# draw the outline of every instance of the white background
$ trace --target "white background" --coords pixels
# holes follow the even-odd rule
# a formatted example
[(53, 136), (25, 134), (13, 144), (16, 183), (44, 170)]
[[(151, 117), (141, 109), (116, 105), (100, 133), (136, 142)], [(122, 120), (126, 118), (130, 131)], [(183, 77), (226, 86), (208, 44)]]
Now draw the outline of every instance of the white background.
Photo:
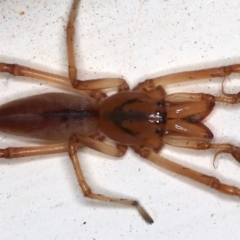
[[(74, 172), (67, 154), (0, 161), (0, 239), (19, 239), (161, 239), (239, 239), (240, 210), (238, 197), (229, 197), (156, 167), (129, 151), (122, 159), (118, 160), (90, 150), (84, 150), (79, 155), (87, 181), (94, 191), (113, 196), (137, 198), (154, 218), (155, 223), (151, 226), (145, 223), (135, 209), (123, 207), (118, 205), (101, 203), (84, 198), (78, 186)], [(145, 79), (173, 72), (240, 63), (240, 1), (214, 0), (197, 1), (161, 0), (82, 0), (76, 26), (76, 53), (79, 79), (119, 76), (125, 78), (132, 87)], [(67, 74), (67, 60), (65, 32), (71, 1), (43, 0), (14, 1), (14, 0), (0, 2), (0, 61), (25, 65), (54, 73)], [(229, 155), (223, 154), (217, 158), (218, 168), (213, 167), (214, 151), (195, 151), (166, 147), (163, 151), (163, 155), (198, 170), (215, 176), (227, 183), (240, 186), (240, 165)], [(216, 137), (215, 142), (230, 142), (237, 145), (240, 143), (240, 106), (228, 106), (224, 104), (218, 104), (206, 121)], [(0, 74), (0, 99), (2, 103), (21, 97), (44, 92), (61, 90), (48, 84), (6, 74)], [(167, 87), (168, 92), (184, 91), (193, 92), (203, 91), (214, 94), (221, 94), (221, 79), (215, 79), (175, 85)], [(27, 141), (1, 134), (1, 147), (30, 145), (31, 140)], [(240, 92), (239, 75), (235, 74), (225, 81), (226, 92)]]

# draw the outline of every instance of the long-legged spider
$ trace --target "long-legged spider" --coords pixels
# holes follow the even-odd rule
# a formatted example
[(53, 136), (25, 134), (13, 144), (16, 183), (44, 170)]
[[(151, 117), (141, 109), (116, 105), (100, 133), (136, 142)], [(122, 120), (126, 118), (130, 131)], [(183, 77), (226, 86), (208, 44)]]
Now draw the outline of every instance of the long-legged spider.
[[(74, 51), (74, 22), (80, 0), (74, 0), (70, 14), (67, 29), (68, 71), (69, 77), (65, 77), (55, 74), (51, 74), (15, 64), (0, 63), (0, 72), (7, 72), (16, 76), (23, 76), (46, 81), (68, 88), (73, 88), (80, 92), (80, 96), (62, 93), (47, 93), (13, 101), (0, 107), (0, 130), (7, 133), (45, 140), (52, 141), (52, 143), (34, 147), (11, 147), (4, 149), (0, 149), (0, 158), (14, 158), (55, 153), (68, 152), (80, 186), (83, 192), (84, 196), (102, 201), (117, 203), (136, 207), (143, 218), (149, 223), (153, 223), (153, 219), (136, 200), (115, 198), (92, 192), (83, 175), (77, 154), (78, 147), (85, 146), (109, 155), (117, 157), (123, 156), (128, 147), (132, 148), (136, 153), (159, 166), (175, 173), (182, 175), (213, 188), (225, 194), (240, 196), (240, 188), (222, 183), (216, 178), (185, 167), (159, 155), (164, 144), (185, 148), (198, 149), (215, 149), (217, 153), (230, 153), (236, 160), (240, 162), (240, 148), (228, 143), (222, 144), (212, 143), (213, 134), (201, 121), (211, 113), (216, 101), (231, 104), (238, 103), (240, 98), (239, 94), (228, 94), (224, 93), (220, 96), (214, 96), (210, 94), (198, 93), (178, 93), (167, 95), (163, 86), (170, 84), (209, 78), (228, 76), (232, 73), (240, 73), (240, 64), (201, 70), (176, 73), (146, 80), (130, 90), (125, 80), (120, 78), (110, 78), (82, 81), (78, 79)], [(108, 96), (100, 90), (107, 88), (118, 88), (118, 93)], [(110, 145), (104, 141), (105, 136), (115, 142), (115, 146)]]

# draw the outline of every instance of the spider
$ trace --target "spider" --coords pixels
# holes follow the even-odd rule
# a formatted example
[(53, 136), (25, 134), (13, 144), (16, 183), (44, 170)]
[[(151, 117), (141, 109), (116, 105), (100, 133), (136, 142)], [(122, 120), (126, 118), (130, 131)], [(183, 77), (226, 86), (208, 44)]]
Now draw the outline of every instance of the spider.
[[(213, 134), (202, 122), (212, 111), (216, 103), (221, 102), (229, 104), (239, 103), (240, 94), (228, 94), (223, 91), (222, 95), (218, 96), (202, 93), (181, 93), (167, 94), (163, 86), (170, 84), (209, 78), (220, 77), (225, 78), (231, 74), (240, 72), (240, 64), (200, 70), (176, 73), (145, 80), (130, 90), (126, 81), (121, 78), (113, 78), (93, 79), (84, 81), (77, 78), (77, 71), (74, 52), (74, 24), (80, 0), (74, 0), (70, 13), (67, 29), (68, 77), (45, 72), (19, 65), (2, 62), (0, 64), (0, 72), (6, 72), (16, 76), (23, 76), (56, 84), (65, 88), (74, 88), (79, 95), (63, 93), (47, 93), (16, 100), (5, 104), (0, 107), (0, 131), (15, 135), (52, 141), (44, 145), (31, 147), (11, 147), (4, 149), (0, 149), (0, 158), (14, 158), (67, 152), (71, 160), (80, 186), (84, 195), (89, 198), (131, 206), (135, 207), (147, 223), (154, 223), (152, 218), (137, 200), (124, 199), (107, 196), (92, 192), (84, 177), (78, 157), (77, 152), (82, 146), (87, 147), (114, 157), (122, 157), (129, 148), (133, 149), (137, 154), (161, 167), (206, 185), (226, 194), (240, 196), (240, 189), (220, 182), (217, 178), (196, 171), (162, 157), (159, 153), (165, 144), (177, 147), (194, 149), (198, 150), (213, 149), (217, 150), (215, 156), (220, 153), (230, 153), (239, 163), (240, 159), (240, 148), (228, 143), (221, 144), (212, 142)], [(110, 96), (101, 91), (108, 88), (117, 88), (117, 93)], [(114, 145), (104, 142), (105, 138), (112, 140)]]

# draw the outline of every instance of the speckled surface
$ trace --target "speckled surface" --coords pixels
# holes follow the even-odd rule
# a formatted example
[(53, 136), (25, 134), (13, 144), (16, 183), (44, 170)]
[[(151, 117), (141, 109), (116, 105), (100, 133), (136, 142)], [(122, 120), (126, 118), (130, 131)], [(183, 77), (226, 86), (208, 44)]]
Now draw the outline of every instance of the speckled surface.
[[(240, 216), (239, 198), (227, 197), (177, 176), (161, 170), (142, 160), (130, 151), (120, 161), (89, 150), (85, 150), (79, 154), (86, 178), (94, 191), (114, 196), (138, 198), (156, 221), (151, 227), (143, 221), (135, 210), (115, 205), (99, 203), (84, 198), (79, 188), (67, 154), (60, 154), (56, 156), (29, 158), (17, 160), (0, 160), (0, 235), (2, 240), (15, 239), (87, 239), (200, 239), (238, 239)], [(196, 1), (160, 0), (82, 0), (76, 26), (76, 54), (79, 78), (85, 79), (114, 76), (124, 77), (132, 87), (144, 79), (173, 72), (240, 63), (240, 1), (214, 0)], [(12, 0), (0, 2), (0, 61), (21, 64), (55, 73), (66, 75), (67, 67), (65, 29), (71, 1), (43, 0), (29, 0), (25, 2)], [(163, 151), (163, 155), (215, 176), (228, 183), (240, 186), (240, 165), (225, 153), (217, 158), (217, 170), (213, 166), (214, 151), (198, 152), (167, 147)], [(229, 142), (240, 145), (240, 106), (219, 105), (207, 119), (207, 124), (213, 131), (218, 142)], [(47, 84), (1, 74), (0, 79), (0, 99), (1, 103), (32, 94), (61, 90)], [(184, 91), (193, 92), (202, 91), (215, 94), (221, 93), (221, 79), (193, 83), (177, 84), (166, 88), (168, 92)], [(0, 134), (1, 147), (31, 145), (27, 140), (16, 139)], [(236, 92), (240, 91), (239, 78), (237, 74), (225, 81), (226, 91)]]

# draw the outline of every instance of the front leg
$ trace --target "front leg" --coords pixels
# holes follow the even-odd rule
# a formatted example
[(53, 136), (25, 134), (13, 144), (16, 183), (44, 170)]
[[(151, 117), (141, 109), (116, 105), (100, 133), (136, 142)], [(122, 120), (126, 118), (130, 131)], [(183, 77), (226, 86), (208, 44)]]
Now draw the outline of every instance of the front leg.
[(233, 73), (240, 73), (240, 64), (234, 64), (236, 65), (223, 66), (215, 68), (204, 69), (200, 70), (182, 72), (170, 74), (151, 79), (148, 79), (143, 82), (139, 84), (133, 89), (138, 91), (144, 88), (145, 89), (149, 90), (154, 88), (160, 85), (162, 86), (171, 84), (184, 82), (198, 80), (211, 78), (222, 77), (226, 77)]
[(214, 143), (203, 141), (183, 140), (185, 141), (177, 140), (177, 141), (171, 138), (165, 137), (164, 136), (163, 141), (164, 143), (172, 146), (182, 148), (186, 148), (198, 150), (205, 150), (212, 149), (217, 150), (216, 154), (215, 152), (214, 161), (218, 154), (223, 153), (228, 153), (232, 155), (235, 159), (236, 161), (240, 162), (240, 148), (231, 144), (227, 143), (223, 143), (219, 144), (220, 143)]
[(182, 176), (186, 177), (212, 188), (222, 193), (229, 195), (235, 196), (239, 196), (240, 198), (240, 189), (234, 186), (229, 185), (222, 183), (216, 178), (197, 171), (193, 170), (182, 165), (174, 162), (159, 155), (147, 148), (135, 148), (134, 150), (142, 157), (152, 162), (160, 167), (175, 173)]

